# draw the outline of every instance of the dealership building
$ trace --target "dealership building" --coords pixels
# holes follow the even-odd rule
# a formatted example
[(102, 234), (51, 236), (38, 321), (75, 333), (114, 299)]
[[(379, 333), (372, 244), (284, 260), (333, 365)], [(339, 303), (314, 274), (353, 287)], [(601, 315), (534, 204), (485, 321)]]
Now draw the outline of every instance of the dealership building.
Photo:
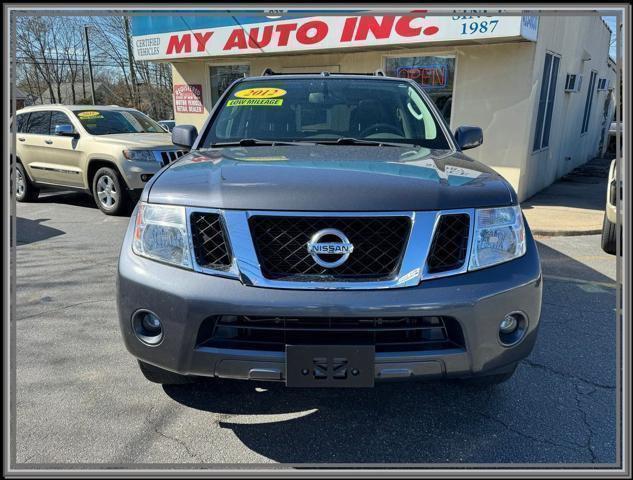
[(484, 133), (484, 145), (468, 151), (468, 155), (494, 168), (514, 185), (521, 201), (528, 198), (577, 166), (600, 154), (606, 147), (608, 131), (615, 107), (616, 66), (609, 56), (611, 32), (600, 16), (431, 16), (417, 11), (401, 16), (370, 16), (359, 13), (328, 15), (285, 12), (279, 16), (216, 13), (212, 15), (137, 16), (132, 19), (133, 46), (136, 59), (171, 63), (173, 70), (174, 117), (177, 124), (191, 124), (200, 128), (223, 91), (238, 77), (259, 75), (267, 68), (282, 73), (328, 72), (333, 73), (371, 73), (381, 70), (386, 75), (413, 79), (425, 89), (453, 130), (462, 125), (480, 126)]

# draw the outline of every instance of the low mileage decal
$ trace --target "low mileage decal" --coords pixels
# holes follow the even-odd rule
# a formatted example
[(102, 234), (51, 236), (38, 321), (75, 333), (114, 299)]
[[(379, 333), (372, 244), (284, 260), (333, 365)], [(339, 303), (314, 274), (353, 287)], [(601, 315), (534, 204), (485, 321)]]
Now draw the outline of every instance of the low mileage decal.
[(229, 107), (240, 106), (281, 106), (283, 103), (283, 99), (267, 98), (247, 98), (243, 99), (236, 99), (228, 100), (226, 105)]

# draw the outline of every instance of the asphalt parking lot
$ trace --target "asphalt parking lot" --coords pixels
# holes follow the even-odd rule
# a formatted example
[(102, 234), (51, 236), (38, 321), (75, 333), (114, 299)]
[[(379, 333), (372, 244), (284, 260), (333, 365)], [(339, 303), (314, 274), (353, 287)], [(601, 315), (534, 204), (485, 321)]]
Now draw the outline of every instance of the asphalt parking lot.
[(366, 390), (294, 390), (278, 385), (223, 381), (164, 388), (146, 381), (120, 339), (116, 317), (115, 278), (118, 251), (128, 219), (104, 216), (86, 195), (75, 193), (45, 193), (38, 203), (17, 205), (16, 408), (16, 468), (49, 464), (77, 464), (274, 463), (512, 463), (611, 464), (616, 462), (616, 382), (615, 257), (602, 253), (599, 235), (538, 239), (544, 274), (544, 300), (541, 329), (535, 349), (509, 382), (488, 390), (449, 383), (389, 383)]

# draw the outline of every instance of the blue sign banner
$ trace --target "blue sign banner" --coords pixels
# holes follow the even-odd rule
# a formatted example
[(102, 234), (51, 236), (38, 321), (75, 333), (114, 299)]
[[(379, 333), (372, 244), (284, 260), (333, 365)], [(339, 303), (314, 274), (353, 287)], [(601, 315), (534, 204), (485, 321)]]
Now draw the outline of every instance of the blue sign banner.
[[(320, 10), (316, 11), (308, 10), (291, 10), (275, 15), (260, 10), (246, 11), (227, 11), (226, 12), (216, 11), (213, 15), (209, 15), (209, 11), (190, 11), (198, 15), (182, 15), (183, 11), (174, 11), (174, 15), (159, 15), (137, 16), (132, 17), (132, 35), (137, 36), (195, 30), (209, 29), (278, 21), (281, 14), (285, 18), (303, 18), (328, 13), (338, 13), (345, 15), (361, 12), (361, 10)], [(246, 13), (252, 13), (258, 15), (243, 15)]]

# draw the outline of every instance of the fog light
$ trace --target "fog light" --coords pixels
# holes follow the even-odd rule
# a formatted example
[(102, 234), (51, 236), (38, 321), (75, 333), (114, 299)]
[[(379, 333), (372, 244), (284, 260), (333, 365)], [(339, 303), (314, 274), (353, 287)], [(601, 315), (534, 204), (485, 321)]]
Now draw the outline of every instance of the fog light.
[(509, 334), (515, 331), (518, 325), (516, 318), (512, 315), (507, 315), (500, 323), (499, 329), (502, 334)]
[(500, 323), (499, 326), (499, 333), (498, 333), (500, 342), (504, 347), (513, 346), (519, 343), (524, 337), (527, 331), (528, 321), (527, 316), (522, 312), (517, 311), (517, 312), (508, 313)]
[(152, 312), (145, 310), (138, 310), (132, 317), (132, 328), (137, 338), (144, 343), (152, 346), (161, 343), (163, 336), (163, 329), (162, 324), (158, 316)]
[(143, 182), (147, 182), (148, 180), (152, 178), (153, 174), (141, 174), (141, 179)]
[(157, 316), (150, 312), (146, 312), (142, 317), (142, 325), (147, 331), (152, 332), (159, 332), (161, 329), (161, 325), (160, 321)]

